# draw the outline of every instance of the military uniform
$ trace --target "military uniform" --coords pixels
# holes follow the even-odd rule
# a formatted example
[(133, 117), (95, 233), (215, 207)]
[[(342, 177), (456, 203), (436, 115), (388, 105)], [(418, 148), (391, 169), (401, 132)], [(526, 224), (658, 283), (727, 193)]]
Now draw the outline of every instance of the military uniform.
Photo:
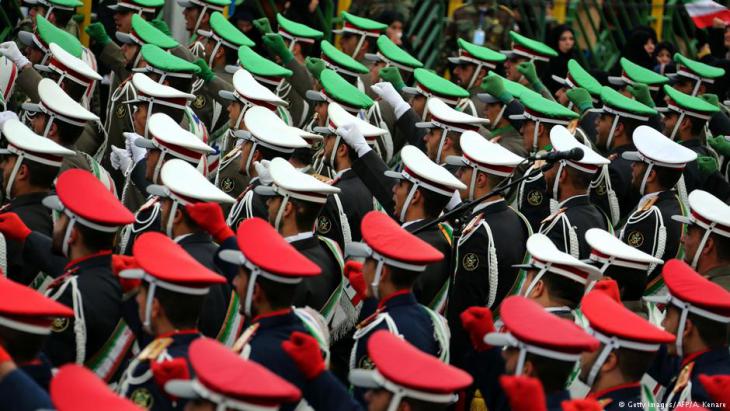
[(726, 290), (730, 290), (730, 270), (728, 270), (727, 266), (721, 266), (710, 270), (703, 274), (709, 279), (709, 280), (721, 286)]
[(474, 116), (481, 116), (484, 112), (484, 103), (476, 95), (482, 91), (480, 85), (475, 82), (483, 68), (485, 71), (496, 70), (498, 64), (503, 63), (506, 59), (506, 55), (478, 44), (472, 43), (460, 37), (457, 41), (459, 49), (459, 55), (455, 57), (449, 57), (449, 61), (453, 64), (463, 65), (474, 65), (474, 71), (465, 88), (469, 90), (470, 98), (461, 101), (457, 108), (465, 112)]
[(338, 173), (332, 184), (341, 190), (341, 193), (328, 198), (327, 202), (318, 219), (316, 229), (317, 233), (334, 240), (343, 248), (349, 241), (359, 241), (361, 237), (359, 223), (366, 213), (374, 209), (374, 199), (367, 187), (351, 168)]
[[(48, 192), (38, 192), (18, 196), (9, 201), (7, 205), (1, 209), (4, 212), (12, 212), (16, 213), (30, 230), (51, 238), (53, 225), (50, 212), (41, 202), (44, 197), (48, 195)], [(30, 285), (39, 273), (39, 267), (33, 261), (24, 261), (22, 255), (23, 245), (15, 241), (7, 241), (7, 273), (8, 278), (25, 285)]]

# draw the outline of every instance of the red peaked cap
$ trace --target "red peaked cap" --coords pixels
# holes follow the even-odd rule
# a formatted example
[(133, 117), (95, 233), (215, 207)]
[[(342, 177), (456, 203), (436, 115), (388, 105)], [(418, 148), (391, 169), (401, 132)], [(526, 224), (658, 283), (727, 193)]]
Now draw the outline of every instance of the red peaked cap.
[(114, 393), (109, 388), (96, 374), (80, 365), (70, 364), (61, 367), (50, 383), (50, 395), (53, 404), (58, 411), (95, 411), (104, 410), (127, 411), (142, 411), (133, 402)]
[(0, 316), (13, 319), (12, 320), (33, 325), (44, 326), (50, 327), (52, 320), (57, 317), (73, 317), (73, 311), (68, 307), (51, 299), (32, 289), (8, 279), (0, 277)]
[(455, 367), (444, 363), (437, 358), (423, 352), (401, 338), (382, 329), (373, 334), (369, 339), (367, 345), (368, 353), (380, 374), (394, 383), (410, 389), (437, 394), (446, 394), (455, 392), (470, 386), (473, 380), (469, 374)]
[(510, 296), (503, 300), (500, 309), (501, 317), (507, 330), (516, 338), (525, 343), (569, 354), (575, 354), (587, 351), (593, 351), (599, 347), (599, 341), (585, 332), (573, 322), (559, 317), (547, 311), (537, 303), (524, 297), (518, 296)]
[(226, 283), (226, 278), (212, 271), (197, 261), (178, 244), (168, 237), (158, 232), (146, 232), (137, 238), (133, 247), (133, 254), (137, 262), (146, 273), (155, 278), (166, 282), (195, 287), (206, 287), (212, 284)]
[(608, 336), (615, 336), (621, 339), (652, 344), (671, 343), (675, 341), (675, 336), (657, 327), (638, 315), (632, 312), (603, 292), (597, 291), (592, 291), (582, 299), (581, 310), (590, 323), (591, 328)]
[(78, 169), (70, 169), (61, 174), (57, 179), (56, 192), (61, 203), (73, 213), (89, 221), (106, 226), (121, 226), (134, 222), (134, 215), (92, 174), (86, 171)]
[(407, 231), (385, 213), (372, 211), (365, 215), (361, 223), (361, 230), (363, 241), (371, 248), (379, 254), (387, 258), (410, 264), (423, 265), (441, 261), (445, 257), (442, 253), (426, 242)]
[(730, 293), (719, 285), (714, 283), (700, 275), (684, 262), (673, 258), (665, 263), (662, 270), (662, 275), (666, 285), (671, 295), (684, 302), (722, 316), (730, 316)]
[(233, 399), (245, 402), (268, 406), (273, 406), (298, 401), (301, 397), (301, 393), (298, 388), (254, 361), (243, 359), (228, 348), (213, 339), (205, 338), (199, 338), (192, 342), (189, 348), (189, 358), (197, 378), (207, 389)]
[(239, 249), (250, 262), (261, 269), (272, 274), (284, 277), (307, 277), (319, 275), (321, 271), (320, 267), (303, 255), (290, 244), (265, 220), (256, 217), (242, 221), (239, 225), (237, 232), (237, 238)]

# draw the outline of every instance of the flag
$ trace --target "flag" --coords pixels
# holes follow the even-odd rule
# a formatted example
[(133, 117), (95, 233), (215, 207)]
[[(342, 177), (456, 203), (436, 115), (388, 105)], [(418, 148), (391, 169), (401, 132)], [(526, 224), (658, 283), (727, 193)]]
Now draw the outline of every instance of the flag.
[(711, 0), (684, 0), (685, 7), (689, 15), (697, 27), (703, 29), (701, 28), (711, 27), (715, 18), (718, 18), (730, 24), (730, 10), (726, 7)]

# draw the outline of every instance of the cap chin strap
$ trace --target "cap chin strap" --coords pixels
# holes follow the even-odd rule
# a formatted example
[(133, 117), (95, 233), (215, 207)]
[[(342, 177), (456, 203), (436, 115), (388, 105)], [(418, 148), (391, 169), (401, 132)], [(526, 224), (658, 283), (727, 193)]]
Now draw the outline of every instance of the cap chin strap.
[(173, 224), (176, 212), (178, 211), (178, 207), (179, 203), (176, 199), (170, 198), (172, 203), (168, 217), (165, 227), (165, 232), (168, 237), (174, 238), (173, 229)]
[(213, 61), (217, 52), (217, 50), (221, 47), (222, 43), (219, 39), (211, 52), (210, 58), (209, 59), (208, 64), (211, 68), (213, 65)]
[(538, 134), (539, 128), (541, 121), (539, 120), (535, 120), (535, 124), (533, 132), (533, 134), (532, 154), (538, 153)]
[(709, 226), (705, 228), (705, 231), (696, 251), (695, 252), (691, 263), (691, 267), (695, 270), (697, 269), (697, 265), (701, 254), (705, 246), (710, 234), (712, 233), (716, 223), (712, 222)]
[(5, 192), (8, 200), (12, 200), (14, 197), (12, 194), (12, 187), (14, 183), (15, 178), (23, 160), (25, 156), (21, 153), (18, 155), (14, 165), (7, 182), (6, 183)]
[(336, 153), (339, 147), (341, 141), (341, 137), (340, 135), (335, 133), (335, 141), (333, 145), (332, 151), (327, 161), (329, 162), (329, 166), (333, 168), (336, 168), (335, 160), (336, 158)]
[(76, 223), (76, 217), (72, 214), (67, 212), (66, 214), (69, 216), (69, 222), (67, 225), (64, 235), (62, 243), (62, 253), (65, 257), (69, 258), (69, 247), (70, 235), (73, 228)]
[(612, 351), (617, 349), (624, 348), (640, 351), (649, 352), (656, 352), (659, 348), (661, 344), (654, 344), (642, 343), (630, 340), (620, 339), (615, 336), (607, 336), (589, 327), (587, 331), (602, 343), (603, 347), (598, 356), (594, 362), (584, 383), (589, 387), (593, 387), (601, 368)]
[(365, 34), (359, 33), (360, 37), (358, 41), (358, 43), (351, 57), (355, 58), (359, 52), (362, 47), (362, 46), (367, 35)]
[(202, 8), (197, 19), (193, 30), (192, 31), (193, 36), (196, 36), (203, 17), (204, 17), (209, 7), (206, 3), (205, 5), (198, 4), (198, 6), (202, 7)]
[(437, 153), (435, 161), (436, 164), (441, 164), (441, 159), (443, 147), (444, 146), (447, 134), (448, 134), (449, 128), (443, 127), (439, 127), (442, 131), (442, 135), (441, 135), (437, 151)]
[(427, 266), (421, 265), (411, 264), (385, 257), (374, 250), (372, 250), (367, 244), (363, 243), (370, 251), (370, 258), (374, 259), (377, 263), (374, 278), (371, 284), (370, 284), (373, 295), (376, 299), (380, 299), (378, 288), (382, 275), (382, 271), (385, 264), (398, 268), (410, 271), (423, 272)]
[(209, 291), (209, 287), (200, 288), (196, 288), (184, 286), (160, 280), (155, 278), (140, 270), (143, 274), (141, 276), (137, 277), (146, 281), (149, 285), (147, 292), (143, 326), (146, 330), (151, 332), (151, 310), (155, 292), (158, 287), (166, 289), (176, 293), (192, 295), (206, 295)]
[(502, 119), (507, 106), (504, 104), (502, 104), (502, 107), (499, 113), (494, 122), (494, 124), (493, 128), (498, 126), (497, 125), (501, 122)]
[(166, 150), (161, 149), (160, 154), (156, 163), (155, 166), (152, 179), (152, 181), (155, 185), (158, 181), (159, 176), (164, 160), (164, 158), (166, 154)]
[(468, 84), (467, 90), (470, 90), (474, 84), (478, 76), (481, 69), (486, 64), (479, 62), (481, 63), (475, 63), (476, 67), (474, 72)]
[(484, 340), (489, 341), (490, 337), (495, 337), (500, 343), (492, 345), (502, 345), (519, 349), (519, 355), (514, 375), (522, 375), (527, 354), (531, 353), (535, 355), (556, 360), (576, 363), (579, 359), (581, 354), (573, 354), (556, 351), (528, 344), (515, 338), (510, 332), (500, 333), (495, 332), (486, 335)]
[(142, 325), (145, 330), (152, 333), (151, 324), (151, 310), (154, 297), (154, 294), (156, 290), (157, 284), (153, 282), (151, 282), (149, 287), (147, 291), (145, 311), (145, 315), (144, 320)]
[(288, 204), (290, 196), (288, 195), (284, 195), (283, 194), (281, 203), (277, 212), (276, 218), (274, 223), (274, 227), (277, 232), (278, 232), (280, 227), (284, 212), (287, 204)]
[(400, 213), (399, 218), (401, 222), (406, 222), (406, 214), (408, 209), (417, 189), (419, 188), (419, 182), (414, 181), (409, 191)]
[(691, 96), (696, 96), (702, 83), (702, 79), (696, 79), (695, 82)]
[(561, 174), (564, 169), (566, 164), (566, 160), (561, 160), (560, 162), (559, 160), (559, 165), (558, 170), (553, 183), (552, 191), (553, 199), (558, 200), (559, 200), (559, 181)]
[(250, 168), (253, 161), (253, 157), (258, 144), (255, 140), (251, 139), (252, 144), (251, 148), (245, 162), (245, 168), (244, 166), (245, 173), (247, 176), (252, 177), (250, 173)]
[(685, 111), (684, 113), (683, 111), (679, 113), (679, 116), (671, 134), (669, 137), (670, 140), (673, 141), (676, 134), (679, 129), (679, 127), (685, 116)]
[(610, 150), (611, 148), (611, 144), (614, 137), (615, 130), (617, 126), (619, 120), (619, 116), (618, 115), (614, 115), (614, 117), (610, 131), (607, 138), (605, 146), (606, 150)]
[(653, 167), (653, 163), (648, 163), (648, 165), (643, 177), (642, 176), (642, 181), (639, 190), (640, 194), (643, 195), (645, 194), (645, 190), (648, 177)]
[(252, 314), (252, 298), (255, 284), (257, 277), (261, 276), (273, 281), (285, 284), (296, 284), (300, 283), (302, 279), (301, 277), (287, 278), (275, 275), (262, 270), (251, 262), (241, 253), (241, 257), (243, 258), (243, 265), (249, 270), (250, 274), (245, 296), (244, 313), (249, 318)]
[(472, 173), (470, 181), (469, 188), (468, 199), (471, 200), (469, 201), (474, 200), (475, 195), (476, 181), (479, 171), (477, 166), (472, 164), (471, 169), (472, 167)]
[(527, 298), (530, 294), (531, 292), (537, 284), (548, 271), (550, 268), (551, 264), (549, 263), (544, 266), (544, 267), (540, 268), (540, 269), (528, 286), (525, 291), (523, 295), (523, 296)]

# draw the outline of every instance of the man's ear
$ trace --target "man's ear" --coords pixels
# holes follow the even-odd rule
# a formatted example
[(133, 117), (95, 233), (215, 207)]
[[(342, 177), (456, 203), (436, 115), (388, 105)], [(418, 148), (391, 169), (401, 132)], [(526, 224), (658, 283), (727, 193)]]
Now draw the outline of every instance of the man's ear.
[[(30, 178), (29, 173), (29, 169), (27, 165), (24, 161), (18, 169), (17, 173), (16, 171), (15, 181), (19, 181), (28, 179)], [(20, 160), (16, 158), (16, 162)]]

